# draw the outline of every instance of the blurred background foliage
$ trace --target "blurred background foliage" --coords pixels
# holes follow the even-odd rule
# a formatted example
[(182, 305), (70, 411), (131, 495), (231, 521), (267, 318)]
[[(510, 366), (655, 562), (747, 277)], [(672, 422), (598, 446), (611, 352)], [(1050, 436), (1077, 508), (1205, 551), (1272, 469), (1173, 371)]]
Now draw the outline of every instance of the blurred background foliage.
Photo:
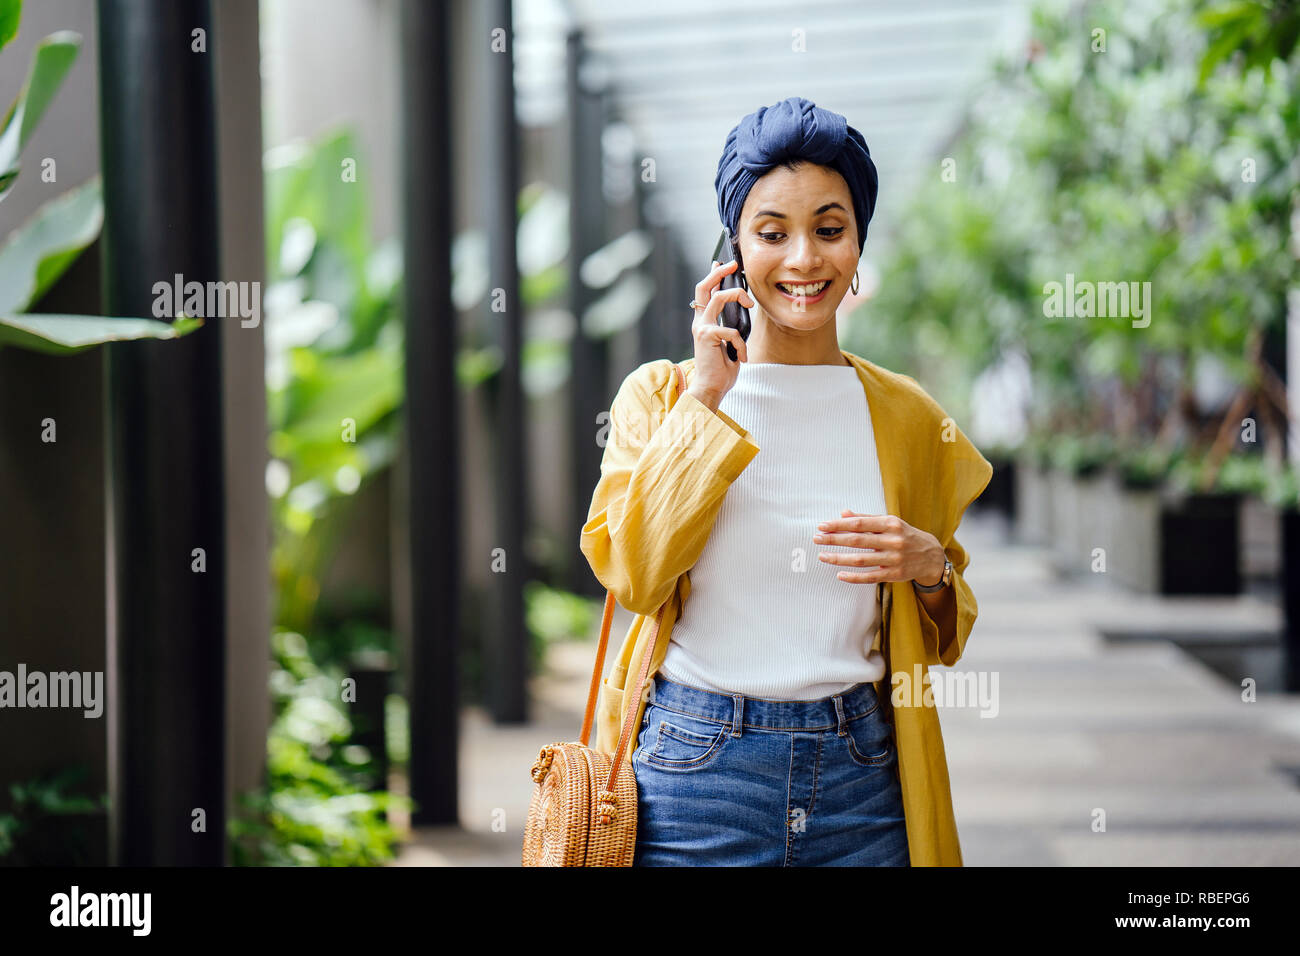
[(402, 398), (402, 330), (397, 306), (401, 280), (401, 253), (396, 241), (373, 243), (368, 236), (364, 186), (344, 179), (344, 164), (360, 155), (352, 134), (339, 131), (317, 144), (269, 152), (266, 166), (267, 278), (265, 297), (266, 375), (270, 439), (268, 479), (275, 539), (272, 561), (277, 600), (275, 619), (279, 626), (305, 634), (312, 627), (321, 578), (338, 547), (337, 523), (323, 521), (392, 462)]
[[(233, 814), (229, 827), (235, 865), (375, 865), (391, 859), (398, 834), (385, 814), (398, 805), (409, 809), (409, 801), (387, 791), (387, 781), (378, 778), (376, 755), (351, 741), (353, 725), (349, 709), (342, 703), (339, 689), (347, 672), (340, 663), (320, 664), (313, 658), (302, 635), (279, 629), (273, 639), (274, 665), (271, 677), (273, 719), (268, 741), (268, 785), (265, 791), (242, 795), (238, 814)], [(390, 695), (387, 703), (389, 728), (404, 724), (402, 701)], [(404, 736), (389, 735), (390, 757), (405, 761)]]
[(0, 816), (0, 866), (73, 866), (93, 864), (97, 861), (94, 846), (105, 839), (108, 802), (107, 793), (92, 797), (85, 793), (89, 769), (83, 764), (60, 769), (31, 780), (11, 785), (12, 810)]
[[(272, 687), (275, 717), (269, 741), (269, 783), (265, 792), (245, 795), (243, 818), (231, 827), (240, 862), (253, 864), (366, 865), (389, 859), (397, 833), (383, 815), (385, 807), (410, 804), (387, 791), (373, 755), (354, 743), (348, 708), (340, 703), (339, 686), (354, 660), (377, 653), (391, 661), (397, 650), (388, 620), (359, 599), (349, 611), (319, 607), (323, 579), (347, 540), (347, 516), (359, 491), (393, 466), (403, 394), (402, 254), (399, 239), (372, 240), (365, 190), (352, 173), (361, 159), (355, 132), (341, 127), (312, 142), (271, 149), (265, 158), (267, 278), (264, 309), (270, 454), (267, 476), (274, 539), (272, 553), (275, 605)], [(524, 307), (530, 311), (523, 370), (528, 395), (545, 394), (567, 381), (571, 318), (560, 309), (567, 290), (567, 198), (551, 187), (535, 182), (520, 191), (519, 253)], [(595, 616), (594, 602), (532, 581), (524, 589), (533, 666), (541, 666), (547, 642), (588, 636)], [(466, 230), (453, 242), (453, 301), (458, 309), (489, 311), (488, 250), (484, 235)], [(458, 382), (464, 390), (490, 389), (502, 361), (490, 322), (467, 322), (456, 362)], [(386, 700), (388, 759), (399, 770), (405, 766), (405, 700), (394, 692)], [(465, 653), (466, 685), (475, 687), (483, 662)]]
[[(947, 155), (907, 205), (892, 251), (882, 268), (880, 290), (850, 324), (850, 347), (935, 385), (935, 397), (956, 416), (968, 416), (977, 378), (1010, 351), (1026, 357), (1032, 383), (1025, 451), (1077, 469), (1108, 463), (1148, 478), (1193, 481), (1202, 490), (1262, 489), (1284, 502), (1295, 477), (1281, 460), (1285, 386), (1264, 357), (1266, 342), (1277, 355), (1300, 254), (1300, 64), (1294, 50), (1300, 17), (1295, 3), (1198, 3), (1191, 0), (1095, 0), (1076, 4), (1043, 1), (1033, 10), (1030, 46), (1020, 58), (999, 62), (973, 97)], [(1079, 282), (1150, 281), (1149, 326), (1134, 328), (1128, 317), (1046, 317), (1044, 284), (1065, 281), (1068, 272)], [(1197, 385), (1206, 376), (1229, 382), (1235, 400), (1202, 408)], [(1257, 419), (1261, 447), (1236, 440), (1247, 408)]]
[[(264, 160), (267, 264), (264, 307), (269, 454), (267, 477), (272, 530), (273, 622), (271, 687), (273, 719), (268, 741), (268, 780), (264, 791), (244, 795), (230, 830), (237, 863), (248, 865), (370, 865), (390, 860), (397, 835), (385, 811), (410, 803), (390, 793), (380, 768), (406, 756), (388, 735), (389, 754), (376, 755), (353, 741), (353, 717), (340, 692), (354, 662), (368, 655), (393, 655), (393, 635), (379, 615), (342, 618), (317, 612), (323, 578), (345, 542), (346, 518), (355, 495), (387, 469), (394, 458), (403, 392), (400, 313), (401, 253), (397, 240), (376, 243), (369, 236), (365, 188), (351, 175), (360, 154), (352, 132), (336, 129), (317, 141), (269, 151)], [(385, 712), (405, 706), (400, 696), (388, 695)]]

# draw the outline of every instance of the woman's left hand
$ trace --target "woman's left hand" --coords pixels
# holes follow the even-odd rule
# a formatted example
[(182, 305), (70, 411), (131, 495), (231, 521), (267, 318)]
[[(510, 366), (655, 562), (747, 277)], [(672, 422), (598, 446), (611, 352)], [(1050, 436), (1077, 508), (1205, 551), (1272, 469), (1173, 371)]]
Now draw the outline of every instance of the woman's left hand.
[(822, 552), (818, 556), (822, 562), (865, 570), (837, 572), (837, 578), (851, 583), (879, 583), (916, 580), (921, 585), (937, 584), (942, 576), (946, 556), (941, 544), (935, 536), (910, 525), (897, 516), (861, 514), (845, 509), (840, 517), (821, 524), (813, 542), (819, 544), (836, 545), (875, 550), (860, 554), (844, 552)]

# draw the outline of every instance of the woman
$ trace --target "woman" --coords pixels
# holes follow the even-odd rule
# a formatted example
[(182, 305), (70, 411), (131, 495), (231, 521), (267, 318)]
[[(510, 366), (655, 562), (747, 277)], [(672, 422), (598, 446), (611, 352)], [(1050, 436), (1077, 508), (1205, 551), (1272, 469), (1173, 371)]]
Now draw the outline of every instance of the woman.
[[(715, 182), (720, 216), (735, 236), (749, 291), (718, 287), (737, 262), (716, 263), (694, 290), (694, 358), (681, 363), (688, 387), (678, 397), (669, 360), (649, 361), (627, 377), (611, 405), (610, 432), (581, 547), (598, 578), (637, 618), (602, 689), (597, 748), (615, 751), (627, 679), (649, 652), (652, 678), (643, 690), (631, 763), (638, 785), (637, 865), (961, 865), (939, 725), (925, 682), (927, 665), (956, 663), (978, 610), (962, 574), (970, 559), (952, 535), (965, 509), (988, 483), (992, 468), (915, 381), (838, 349), (835, 309), (852, 284), (877, 196), (877, 175), (863, 138), (842, 116), (795, 96), (746, 116), (728, 135)], [(728, 299), (750, 308), (753, 326), (748, 342), (717, 320)], [(659, 637), (650, 648), (651, 618), (665, 604)]]

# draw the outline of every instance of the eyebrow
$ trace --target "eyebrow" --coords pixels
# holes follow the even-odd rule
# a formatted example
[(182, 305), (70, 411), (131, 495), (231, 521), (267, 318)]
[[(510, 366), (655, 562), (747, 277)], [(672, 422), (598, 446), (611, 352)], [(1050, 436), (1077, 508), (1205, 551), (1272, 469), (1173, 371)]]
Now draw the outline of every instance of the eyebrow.
[[(767, 216), (783, 219), (787, 218), (783, 213), (773, 210), (762, 210), (755, 213), (751, 218), (751, 222), (760, 218)], [(816, 209), (814, 215), (820, 215), (830, 209), (835, 208), (847, 212), (846, 208), (837, 202), (831, 202), (823, 205)]]

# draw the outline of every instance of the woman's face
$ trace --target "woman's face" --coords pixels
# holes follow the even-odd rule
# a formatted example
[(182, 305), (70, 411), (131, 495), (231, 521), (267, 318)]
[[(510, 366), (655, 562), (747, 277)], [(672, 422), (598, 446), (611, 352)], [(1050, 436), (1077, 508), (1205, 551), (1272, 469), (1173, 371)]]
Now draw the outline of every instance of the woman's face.
[(812, 331), (833, 320), (858, 266), (859, 252), (851, 193), (843, 177), (835, 169), (801, 161), (794, 172), (778, 165), (755, 182), (749, 191), (739, 219), (738, 240), (746, 278), (752, 296), (767, 319), (791, 331)]

